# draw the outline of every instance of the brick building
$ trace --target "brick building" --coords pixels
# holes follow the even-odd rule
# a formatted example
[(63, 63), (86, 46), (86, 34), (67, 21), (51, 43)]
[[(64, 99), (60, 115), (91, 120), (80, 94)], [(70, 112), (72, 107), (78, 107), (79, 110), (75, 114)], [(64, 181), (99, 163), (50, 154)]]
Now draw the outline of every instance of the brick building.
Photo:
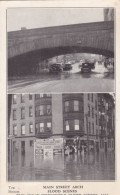
[(8, 162), (14, 164), (19, 162), (20, 166), (23, 165), (32, 166), (34, 162), (34, 143), (39, 140), (48, 140), (50, 139), (57, 140), (61, 137), (63, 140), (63, 151), (65, 143), (70, 145), (76, 142), (79, 149), (81, 145), (86, 145), (89, 150), (92, 149), (97, 152), (102, 151), (109, 151), (114, 150), (114, 104), (113, 97), (108, 94), (81, 94), (73, 93), (71, 94), (20, 94), (8, 95), (8, 108), (9, 106), (8, 113)]

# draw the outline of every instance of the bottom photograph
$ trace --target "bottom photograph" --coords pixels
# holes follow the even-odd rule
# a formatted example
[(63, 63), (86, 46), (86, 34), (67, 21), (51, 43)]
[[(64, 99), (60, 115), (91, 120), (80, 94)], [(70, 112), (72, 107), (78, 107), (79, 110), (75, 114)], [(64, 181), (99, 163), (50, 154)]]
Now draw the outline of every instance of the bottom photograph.
[(67, 93), (63, 94), (8, 94), (8, 107), (7, 142), (7, 180), (10, 181), (88, 181), (110, 181), (115, 180), (115, 93)]

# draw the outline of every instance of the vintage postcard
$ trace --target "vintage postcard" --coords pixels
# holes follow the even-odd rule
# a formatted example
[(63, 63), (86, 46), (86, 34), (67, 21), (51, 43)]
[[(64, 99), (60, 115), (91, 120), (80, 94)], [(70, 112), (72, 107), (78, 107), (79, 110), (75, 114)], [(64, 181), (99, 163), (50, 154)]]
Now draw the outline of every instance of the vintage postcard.
[(119, 37), (120, 29), (119, 25), (120, 17), (120, 1), (87, 1), (4, 1), (0, 2), (0, 23), (1, 27), (0, 38), (0, 62), (1, 66), (0, 73), (1, 104), (0, 111), (0, 194), (11, 195), (114, 195), (118, 195), (120, 192), (119, 184), (120, 180), (119, 149), (120, 145), (119, 120), (119, 109), (120, 105), (119, 96), (119, 61), (120, 41)]

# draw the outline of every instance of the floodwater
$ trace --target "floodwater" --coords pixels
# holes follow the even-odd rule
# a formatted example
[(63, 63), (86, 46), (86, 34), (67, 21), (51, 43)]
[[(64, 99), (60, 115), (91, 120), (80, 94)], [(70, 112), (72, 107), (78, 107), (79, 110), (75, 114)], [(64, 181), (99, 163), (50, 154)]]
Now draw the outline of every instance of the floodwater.
[(25, 163), (22, 162), (26, 159), (22, 158), (21, 157), (22, 163), (20, 167), (20, 162), (17, 163), (8, 168), (8, 180), (11, 181), (69, 181), (73, 180), (80, 181), (98, 181), (115, 180), (115, 159), (114, 152), (108, 152), (107, 154), (103, 152), (95, 153), (91, 152), (88, 156), (88, 154), (74, 154), (67, 156), (61, 155), (63, 154), (55, 155), (47, 159), (44, 159), (44, 157), (35, 157), (33, 161), (29, 166)]
[(77, 62), (76, 64), (72, 65), (72, 70), (68, 71), (64, 71), (61, 73), (57, 73), (49, 74), (48, 72), (37, 75), (22, 77), (11, 78), (8, 82), (8, 87), (9, 93), (28, 93), (56, 92), (98, 92), (98, 85), (99, 87), (99, 92), (110, 92), (114, 91), (114, 72), (112, 67), (106, 68), (102, 64), (98, 65), (98, 64), (95, 65), (95, 69), (93, 70), (89, 73), (81, 73), (81, 71)]

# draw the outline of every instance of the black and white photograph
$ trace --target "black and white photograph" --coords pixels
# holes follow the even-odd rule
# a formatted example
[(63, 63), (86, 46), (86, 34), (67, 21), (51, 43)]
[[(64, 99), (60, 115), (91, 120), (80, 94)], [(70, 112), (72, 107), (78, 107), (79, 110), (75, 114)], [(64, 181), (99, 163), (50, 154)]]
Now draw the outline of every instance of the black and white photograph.
[(0, 33), (0, 87), (1, 91), (0, 120), (0, 195), (7, 195), (120, 195), (120, 133), (119, 129), (120, 125), (119, 115), (120, 105), (119, 95), (120, 71), (119, 62), (120, 54), (120, 0), (86, 0), (39, 0), (7, 1), (2, 0), (0, 3), (0, 24), (1, 28)]
[(106, 93), (115, 91), (115, 73), (114, 66), (115, 68), (114, 49), (114, 20), (115, 10), (111, 7), (96, 7), (91, 8), (67, 7), (30, 8), (19, 8), (8, 8), (6, 13), (7, 23), (7, 77), (8, 83), (7, 87), (9, 93), (63, 93), (82, 92), (80, 93), (89, 92), (104, 92)]
[(7, 154), (7, 180), (10, 181), (105, 181), (115, 181), (115, 93), (74, 93), (52, 94), (21, 94), (8, 94), (8, 124), (7, 141), (8, 145)]

